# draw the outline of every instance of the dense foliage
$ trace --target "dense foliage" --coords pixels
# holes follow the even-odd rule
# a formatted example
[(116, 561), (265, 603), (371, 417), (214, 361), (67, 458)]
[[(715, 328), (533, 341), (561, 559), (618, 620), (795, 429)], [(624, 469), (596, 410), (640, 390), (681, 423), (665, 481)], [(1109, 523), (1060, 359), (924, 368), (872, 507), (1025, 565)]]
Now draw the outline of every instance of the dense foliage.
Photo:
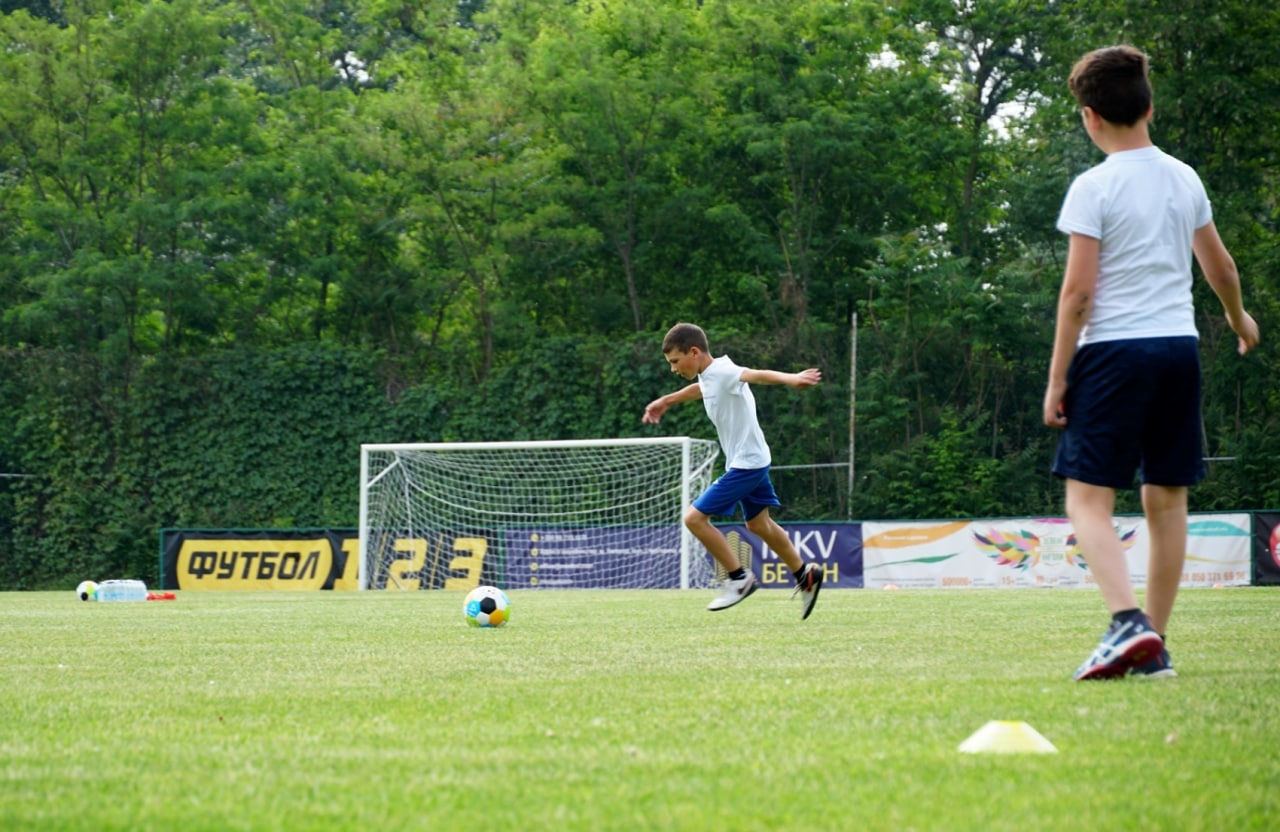
[[(1200, 0), (1037, 1), (645, 0), (608, 4), (568, 0), (470, 0), (453, 5), (405, 0), (173, 0), (69, 0), (0, 6), (0, 309), (0, 473), (0, 513), (0, 587), (41, 587), (77, 575), (152, 574), (159, 527), (354, 525), (359, 442), (710, 434), (698, 408), (673, 413), (657, 430), (639, 424), (644, 403), (675, 385), (657, 351), (662, 331), (678, 320), (697, 320), (738, 363), (787, 369), (821, 366), (827, 381), (812, 391), (766, 390), (758, 394), (790, 518), (983, 516), (1059, 512), (1060, 491), (1046, 471), (1055, 439), (1039, 415), (1065, 244), (1053, 224), (1069, 179), (1101, 158), (1079, 128), (1063, 79), (1085, 47), (1128, 40), (1150, 52), (1157, 95), (1154, 141), (1201, 171), (1267, 342), (1277, 323), (1275, 228), (1280, 75), (1272, 58), (1280, 14), (1265, 4)], [(1192, 495), (1197, 510), (1280, 506), (1273, 347), (1241, 359), (1203, 280), (1197, 289), (1206, 379), (1206, 448), (1212, 477)]]

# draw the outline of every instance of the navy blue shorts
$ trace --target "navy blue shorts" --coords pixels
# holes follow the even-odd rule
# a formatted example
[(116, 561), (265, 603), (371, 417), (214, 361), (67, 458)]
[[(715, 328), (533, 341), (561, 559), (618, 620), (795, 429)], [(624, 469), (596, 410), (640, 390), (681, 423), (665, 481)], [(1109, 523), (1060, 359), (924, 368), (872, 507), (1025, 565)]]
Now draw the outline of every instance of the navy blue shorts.
[(694, 503), (694, 507), (708, 516), (733, 516), (738, 505), (742, 505), (744, 518), (749, 521), (767, 507), (781, 505), (769, 476), (769, 466), (757, 469), (730, 469), (715, 481)]
[(1068, 422), (1060, 437), (1052, 469), (1055, 475), (1118, 490), (1133, 488), (1135, 471), (1141, 472), (1141, 483), (1168, 486), (1192, 486), (1206, 476), (1202, 453), (1201, 376), (1197, 338), (1189, 336), (1108, 341), (1079, 347), (1069, 367), (1064, 409)]

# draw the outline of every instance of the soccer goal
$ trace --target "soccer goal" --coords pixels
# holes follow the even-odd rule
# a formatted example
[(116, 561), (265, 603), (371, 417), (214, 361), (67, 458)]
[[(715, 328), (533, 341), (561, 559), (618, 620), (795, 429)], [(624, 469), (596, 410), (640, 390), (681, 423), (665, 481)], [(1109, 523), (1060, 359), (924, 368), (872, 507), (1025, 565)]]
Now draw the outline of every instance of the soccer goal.
[(361, 589), (469, 589), (481, 583), (507, 588), (686, 588), (710, 586), (715, 577), (711, 558), (683, 526), (683, 511), (711, 482), (718, 449), (716, 442), (685, 437), (637, 439), (362, 445), (359, 529), (359, 584)]

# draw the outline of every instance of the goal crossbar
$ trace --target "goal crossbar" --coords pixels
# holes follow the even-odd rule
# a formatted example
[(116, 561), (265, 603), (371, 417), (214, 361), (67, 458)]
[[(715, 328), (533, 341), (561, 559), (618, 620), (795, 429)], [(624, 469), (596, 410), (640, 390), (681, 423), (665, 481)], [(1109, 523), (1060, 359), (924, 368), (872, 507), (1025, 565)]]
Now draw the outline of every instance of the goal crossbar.
[(688, 437), (660, 437), (651, 439), (643, 438), (525, 441), (412, 443), (370, 443), (361, 445), (362, 451), (402, 451), (424, 450), (442, 452), (478, 450), (523, 450), (543, 448), (586, 448), (640, 446), (686, 445), (693, 442), (703, 442), (707, 440), (695, 440)]

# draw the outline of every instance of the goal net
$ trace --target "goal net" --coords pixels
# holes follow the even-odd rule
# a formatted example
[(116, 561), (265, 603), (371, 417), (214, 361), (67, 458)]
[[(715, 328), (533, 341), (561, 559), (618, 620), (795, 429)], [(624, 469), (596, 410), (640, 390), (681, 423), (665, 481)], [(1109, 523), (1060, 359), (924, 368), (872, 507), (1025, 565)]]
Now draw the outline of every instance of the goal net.
[(401, 444), (362, 444), (359, 543), (359, 584), (362, 589), (469, 589), (481, 583), (506, 588), (685, 588), (710, 586), (715, 577), (711, 558), (683, 526), (683, 512), (710, 483), (719, 446), (712, 441), (673, 436), (669, 438), (530, 442)]

